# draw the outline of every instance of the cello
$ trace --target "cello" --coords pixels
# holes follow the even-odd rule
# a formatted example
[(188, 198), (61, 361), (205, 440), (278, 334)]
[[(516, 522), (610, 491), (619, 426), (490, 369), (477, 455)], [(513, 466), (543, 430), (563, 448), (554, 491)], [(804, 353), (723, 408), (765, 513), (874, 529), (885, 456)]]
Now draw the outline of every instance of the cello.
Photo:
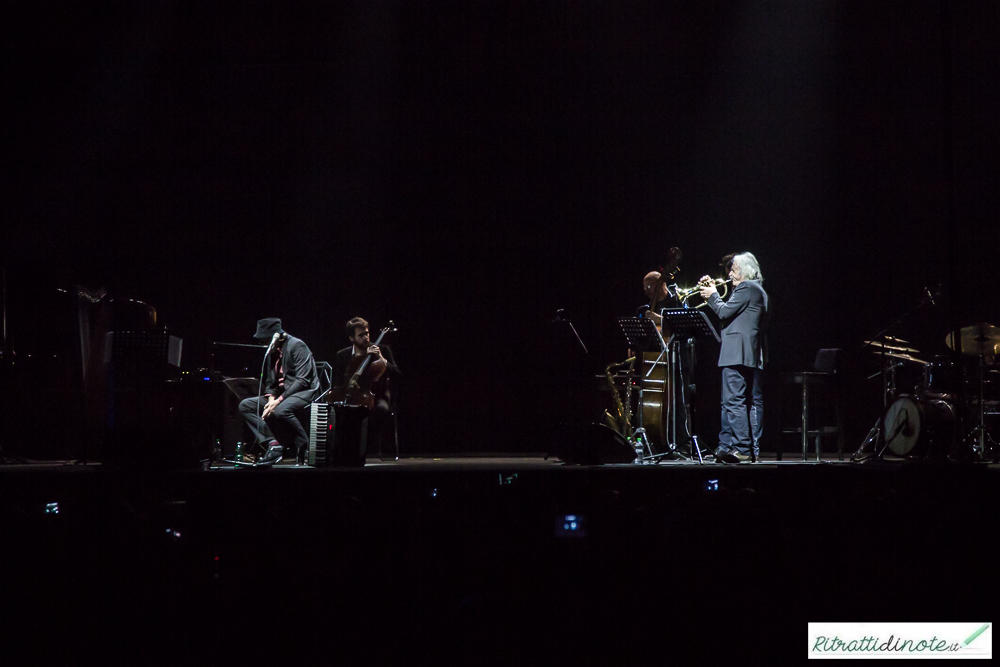
[[(372, 385), (380, 379), (387, 369), (387, 361), (383, 358), (372, 361), (372, 354), (355, 355), (349, 363), (345, 374), (346, 386), (336, 387), (330, 390), (328, 402), (334, 404), (361, 406), (371, 409), (374, 405), (375, 397), (371, 389)], [(383, 328), (372, 346), (378, 347), (386, 334), (397, 330), (390, 319), (387, 327)]]

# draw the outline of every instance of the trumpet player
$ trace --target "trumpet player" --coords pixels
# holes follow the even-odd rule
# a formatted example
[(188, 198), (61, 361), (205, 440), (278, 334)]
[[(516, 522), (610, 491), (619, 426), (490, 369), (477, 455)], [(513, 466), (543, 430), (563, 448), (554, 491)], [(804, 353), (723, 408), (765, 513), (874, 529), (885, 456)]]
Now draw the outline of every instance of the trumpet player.
[[(747, 252), (734, 255), (729, 275), (733, 285), (728, 301), (722, 301), (712, 280), (707, 275), (700, 280), (700, 294), (719, 317), (722, 324), (722, 340), (718, 365), (722, 368), (722, 400), (724, 416), (720, 438), (720, 444), (716, 452), (716, 460), (727, 463), (738, 463), (754, 459), (758, 452), (751, 431), (751, 423), (758, 434), (762, 421), (762, 392), (759, 387), (764, 363), (763, 344), (763, 333), (768, 311), (768, 297), (761, 284), (763, 280), (758, 262), (752, 253)], [(759, 397), (759, 405), (754, 410), (755, 394)]]

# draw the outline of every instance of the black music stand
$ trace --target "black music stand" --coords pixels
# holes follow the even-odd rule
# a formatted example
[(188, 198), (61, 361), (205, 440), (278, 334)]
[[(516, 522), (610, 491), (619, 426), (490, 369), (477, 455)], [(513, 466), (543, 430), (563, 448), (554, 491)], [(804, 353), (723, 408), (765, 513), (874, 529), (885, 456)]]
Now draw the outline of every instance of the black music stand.
[(641, 318), (620, 318), (618, 322), (628, 341), (630, 349), (639, 352), (643, 352), (666, 349), (666, 345), (659, 331), (651, 319)]
[[(717, 342), (721, 342), (719, 334), (703, 310), (684, 308), (674, 309), (665, 309), (660, 312), (663, 324), (672, 332), (670, 347), (670, 374), (671, 413), (673, 420), (671, 431), (673, 441), (670, 445), (671, 452), (658, 456), (662, 457), (677, 451), (676, 403), (677, 399), (675, 373), (681, 372), (680, 384), (682, 395), (681, 403), (684, 409), (684, 418), (689, 427), (688, 418), (687, 403), (683, 396), (686, 385), (683, 378), (683, 369), (678, 360), (680, 340), (712, 337)], [(702, 452), (696, 435), (690, 433), (690, 428), (685, 429), (689, 435), (700, 463), (704, 463)]]
[[(660, 362), (667, 350), (667, 346), (659, 330), (651, 319), (643, 318), (620, 318), (618, 322), (629, 343), (629, 347), (639, 355), (643, 352), (660, 350), (660, 354), (650, 369), (650, 373)], [(640, 384), (639, 391), (639, 427), (633, 433), (636, 455), (635, 464), (642, 464), (647, 458), (651, 459), (655, 458), (649, 441), (642, 423), (643, 390)]]
[(665, 309), (660, 312), (661, 316), (673, 334), (683, 337), (706, 337), (711, 335), (717, 342), (721, 342), (720, 336), (703, 310), (679, 308), (677, 309)]

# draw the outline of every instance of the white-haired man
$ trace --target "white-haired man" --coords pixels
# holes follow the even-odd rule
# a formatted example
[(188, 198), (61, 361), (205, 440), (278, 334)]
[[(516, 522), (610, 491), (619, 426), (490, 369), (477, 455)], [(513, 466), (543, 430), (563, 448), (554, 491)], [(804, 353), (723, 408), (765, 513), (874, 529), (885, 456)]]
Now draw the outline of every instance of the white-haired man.
[[(756, 453), (751, 432), (751, 415), (755, 382), (760, 382), (760, 373), (764, 365), (763, 333), (768, 311), (768, 296), (761, 285), (762, 277), (759, 264), (753, 254), (747, 252), (735, 255), (729, 275), (733, 286), (729, 299), (722, 302), (715, 287), (709, 283), (701, 287), (700, 294), (722, 321), (722, 340), (718, 365), (722, 368), (722, 401), (729, 423), (729, 432), (720, 436), (721, 445), (716, 451), (716, 460), (729, 463), (737, 463), (753, 459)], [(710, 278), (706, 275), (701, 281), (707, 282)], [(727, 435), (730, 445), (726, 447)]]

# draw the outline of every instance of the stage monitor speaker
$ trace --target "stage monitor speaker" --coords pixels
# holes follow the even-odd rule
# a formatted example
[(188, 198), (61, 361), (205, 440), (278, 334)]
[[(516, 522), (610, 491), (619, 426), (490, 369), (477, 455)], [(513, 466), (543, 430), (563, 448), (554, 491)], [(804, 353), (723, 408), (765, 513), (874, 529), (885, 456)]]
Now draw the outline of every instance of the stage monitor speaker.
[(591, 424), (589, 425), (566, 425), (561, 427), (558, 442), (558, 450), (554, 454), (567, 463), (589, 465), (632, 463), (636, 457), (635, 450), (622, 435), (602, 424)]

